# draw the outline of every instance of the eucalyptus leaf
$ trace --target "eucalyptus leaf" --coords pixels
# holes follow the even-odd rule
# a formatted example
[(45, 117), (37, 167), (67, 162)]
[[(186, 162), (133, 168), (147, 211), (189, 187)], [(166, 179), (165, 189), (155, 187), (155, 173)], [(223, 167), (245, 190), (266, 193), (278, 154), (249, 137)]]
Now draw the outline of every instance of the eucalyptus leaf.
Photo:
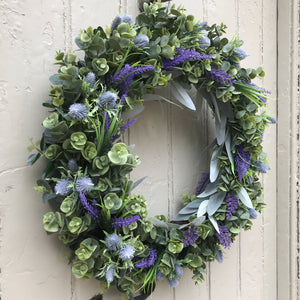
[(225, 146), (228, 157), (231, 164), (231, 168), (233, 174), (234, 172), (234, 162), (231, 150), (231, 138), (229, 129), (227, 129), (225, 140)]
[(241, 201), (246, 207), (251, 208), (253, 209), (253, 205), (251, 200), (245, 188), (243, 187), (242, 186), (239, 192), (237, 192), (238, 197)]
[(207, 213), (211, 216), (218, 210), (224, 200), (225, 196), (226, 196), (226, 192), (221, 192), (214, 194), (210, 196), (208, 205), (207, 209)]
[(202, 216), (206, 213), (207, 213), (207, 209), (209, 201), (210, 200), (206, 200), (201, 203), (197, 212), (197, 218), (201, 217)]
[(203, 200), (196, 199), (198, 200), (195, 200), (186, 205), (183, 209), (180, 210), (176, 216), (171, 219), (174, 221), (184, 221), (188, 220), (190, 216), (196, 214), (197, 211), (199, 206), (202, 201)]
[(213, 151), (210, 164), (210, 181), (211, 183), (215, 182), (219, 174), (220, 168), (218, 164), (218, 157), (221, 148), (218, 147)]
[(150, 221), (152, 222), (154, 226), (166, 229), (173, 228), (178, 228), (179, 226), (178, 224), (174, 224), (166, 222), (159, 220), (158, 219), (154, 217), (150, 217), (149, 220)]
[(201, 198), (205, 198), (217, 192), (217, 184), (215, 183), (209, 183), (206, 187), (204, 191), (196, 197)]
[(227, 119), (226, 115), (222, 113), (220, 121), (218, 118), (215, 118), (215, 123), (216, 133), (217, 141), (218, 145), (222, 145), (223, 144), (225, 140), (226, 128)]
[(63, 81), (59, 78), (60, 74), (54, 74), (49, 77), (50, 82), (54, 85), (62, 85), (63, 83)]
[(205, 216), (201, 216), (199, 217), (198, 217), (191, 222), (191, 224), (192, 224), (197, 227), (197, 226), (201, 225), (205, 220), (206, 218)]
[(30, 166), (32, 165), (40, 158), (41, 154), (40, 153), (36, 153), (34, 154), (30, 154), (27, 159), (26, 163), (28, 163), (26, 164)]
[(220, 234), (220, 232), (218, 224), (214, 217), (210, 216), (208, 216), (209, 219), (211, 223), (217, 232)]
[(175, 81), (171, 81), (170, 86), (171, 84), (171, 92), (176, 99), (182, 104), (188, 108), (192, 110), (196, 110), (195, 106), (192, 100), (186, 91), (182, 86), (182, 85)]

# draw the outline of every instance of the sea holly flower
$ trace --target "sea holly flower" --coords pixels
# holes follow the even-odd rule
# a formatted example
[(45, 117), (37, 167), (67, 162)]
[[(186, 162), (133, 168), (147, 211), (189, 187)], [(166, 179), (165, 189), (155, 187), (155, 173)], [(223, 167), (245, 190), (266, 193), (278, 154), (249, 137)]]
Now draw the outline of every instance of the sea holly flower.
[(91, 72), (90, 72), (86, 75), (85, 80), (85, 81), (92, 89), (94, 86), (96, 81), (96, 77), (95, 73)]
[(128, 149), (127, 148), (126, 144), (122, 143), (116, 143), (108, 153), (108, 156), (111, 162), (116, 165), (122, 165), (126, 164), (128, 156), (130, 153)]
[(132, 259), (134, 256), (135, 250), (133, 246), (128, 244), (125, 244), (121, 249), (119, 253), (120, 258), (124, 261), (128, 261)]
[(235, 56), (240, 60), (242, 60), (246, 58), (248, 56), (246, 52), (241, 48), (238, 47), (234, 49), (233, 54)]
[(148, 36), (144, 34), (139, 34), (141, 35), (137, 35), (134, 39), (134, 41), (133, 41), (136, 46), (142, 49), (143, 49), (149, 46), (149, 38)]
[(107, 237), (105, 241), (106, 246), (108, 249), (112, 251), (116, 251), (120, 249), (121, 245), (121, 241), (122, 241), (121, 237), (114, 233), (107, 236)]
[(109, 70), (109, 67), (105, 58), (94, 58), (92, 61), (92, 65), (93, 69), (97, 74), (98, 76), (102, 76), (106, 74)]
[(122, 22), (126, 23), (130, 26), (132, 23), (132, 17), (129, 15), (117, 15), (113, 20), (111, 26), (111, 33), (113, 33), (113, 31), (117, 29), (117, 28)]
[(162, 280), (166, 278), (166, 277), (162, 272), (158, 270), (156, 274), (156, 278), (161, 281)]
[(91, 179), (91, 178), (85, 176), (80, 178), (79, 178), (75, 184), (75, 188), (77, 192), (85, 194), (91, 192), (94, 186), (94, 184)]
[(71, 145), (72, 145), (74, 149), (78, 150), (82, 150), (84, 147), (87, 141), (87, 137), (86, 137), (85, 133), (81, 132), (73, 132), (70, 138)]
[(176, 278), (171, 278), (173, 279), (168, 279), (168, 282), (171, 287), (174, 288), (179, 284), (179, 280)]
[(116, 107), (117, 101), (117, 95), (115, 93), (108, 91), (101, 94), (98, 99), (98, 103), (101, 107), (109, 109), (112, 109)]
[(261, 161), (255, 161), (254, 164), (257, 168), (258, 172), (263, 173), (267, 173), (268, 170), (270, 170), (270, 168), (265, 162)]
[(217, 250), (216, 259), (219, 263), (222, 263), (223, 261), (223, 254), (221, 250)]
[(114, 274), (115, 270), (114, 267), (110, 266), (112, 267), (109, 267), (105, 274), (106, 280), (109, 284), (110, 283), (113, 282), (114, 278)]
[(56, 194), (63, 196), (66, 196), (72, 192), (73, 188), (69, 186), (74, 182), (71, 179), (67, 178), (62, 178), (64, 179), (60, 179), (56, 184), (54, 188)]
[(183, 269), (180, 265), (176, 264), (175, 263), (174, 270), (175, 268), (175, 273), (176, 277), (182, 277), (183, 273)]
[(209, 47), (211, 44), (211, 42), (207, 35), (208, 35), (208, 31), (204, 30), (200, 30), (201, 37), (198, 39), (198, 43), (200, 47), (201, 48), (205, 49)]
[(72, 104), (69, 108), (69, 113), (70, 117), (76, 120), (82, 120), (87, 116), (88, 112), (88, 111), (87, 107), (83, 104), (79, 103), (74, 103), (76, 104)]

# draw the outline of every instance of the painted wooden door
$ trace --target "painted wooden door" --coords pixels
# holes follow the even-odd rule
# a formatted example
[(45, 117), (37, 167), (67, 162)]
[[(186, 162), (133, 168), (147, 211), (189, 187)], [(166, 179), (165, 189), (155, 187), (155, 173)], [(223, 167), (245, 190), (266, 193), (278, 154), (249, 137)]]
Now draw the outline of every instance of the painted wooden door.
[[(1, 218), (0, 247), (0, 292), (2, 300), (24, 299), (65, 300), (88, 300), (98, 292), (98, 281), (79, 281), (72, 277), (70, 268), (62, 254), (67, 252), (54, 236), (49, 237), (42, 231), (41, 216), (47, 209), (33, 189), (34, 182), (40, 175), (43, 164), (30, 168), (25, 166), (27, 138), (39, 139), (42, 129), (39, 125), (47, 113), (41, 107), (41, 102), (48, 98), (48, 76), (57, 70), (52, 64), (56, 49), (76, 48), (73, 40), (81, 28), (108, 24), (119, 11), (135, 16), (138, 12), (135, 0), (0, 0), (1, 32), (0, 119), (0, 134), (1, 138), (0, 153), (0, 214)], [(152, 299), (170, 299), (233, 300), (252, 300), (296, 299), (295, 269), (286, 267), (292, 265), (296, 256), (288, 237), (295, 237), (296, 226), (288, 217), (296, 211), (288, 208), (278, 215), (277, 208), (284, 200), (277, 197), (285, 194), (277, 184), (280, 178), (278, 162), (290, 164), (284, 154), (285, 148), (296, 147), (284, 133), (290, 129), (296, 114), (277, 113), (278, 101), (269, 101), (270, 113), (282, 120), (285, 125), (277, 130), (275, 125), (268, 129), (264, 138), (264, 147), (269, 156), (271, 171), (263, 177), (264, 193), (267, 208), (254, 223), (253, 230), (249, 232), (242, 232), (229, 251), (225, 252), (224, 261), (221, 265), (216, 262), (209, 264), (205, 282), (199, 286), (194, 285), (190, 273), (186, 272), (178, 287), (172, 290), (166, 283), (159, 284)], [(141, 157), (142, 164), (133, 174), (134, 179), (147, 175), (148, 179), (136, 191), (144, 194), (148, 200), (150, 215), (164, 213), (172, 217), (180, 207), (180, 198), (183, 193), (193, 193), (202, 173), (208, 170), (207, 146), (215, 137), (211, 111), (197, 98), (197, 113), (182, 109), (166, 103), (147, 103), (145, 111), (138, 117), (138, 121), (124, 138), (130, 144), (136, 144), (135, 153)], [(189, 13), (210, 24), (223, 22), (228, 25), (227, 36), (240, 36), (244, 41), (244, 48), (250, 55), (243, 63), (244, 67), (263, 66), (267, 75), (261, 84), (271, 90), (274, 97), (285, 98), (285, 91), (277, 93), (278, 75), (277, 57), (284, 57), (284, 53), (277, 47), (278, 31), (289, 45), (293, 45), (290, 32), (283, 29), (295, 24), (296, 1), (254, 0), (200, 0), (175, 0), (176, 5), (183, 4)], [(291, 252), (292, 260), (285, 254), (277, 253), (285, 250), (280, 238), (287, 243), (286, 249)], [(103, 299), (118, 299), (118, 293), (111, 291)], [(284, 225), (286, 219), (291, 231), (278, 228), (278, 223)], [(285, 167), (284, 176), (296, 175)], [(291, 69), (284, 65), (282, 70), (291, 76)], [(282, 148), (277, 148), (279, 136), (283, 140)], [(159, 91), (170, 98), (168, 89)], [(295, 55), (286, 60), (291, 65)], [(294, 90), (294, 82), (286, 89)], [(284, 183), (291, 186), (296, 180)], [(289, 93), (288, 104), (292, 102)], [(287, 192), (296, 190), (290, 187)], [(289, 287), (292, 280), (294, 288)], [(279, 105), (284, 110), (284, 103)], [(281, 11), (277, 17), (278, 7)], [(293, 149), (289, 155), (295, 154)]]

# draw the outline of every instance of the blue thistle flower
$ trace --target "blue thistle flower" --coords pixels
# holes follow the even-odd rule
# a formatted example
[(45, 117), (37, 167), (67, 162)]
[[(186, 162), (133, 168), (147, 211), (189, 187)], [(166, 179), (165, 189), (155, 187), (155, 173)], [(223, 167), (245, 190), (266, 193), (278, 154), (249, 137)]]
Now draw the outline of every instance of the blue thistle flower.
[(273, 124), (276, 124), (277, 123), (276, 119), (273, 118), (269, 116), (268, 115), (267, 120)]
[(91, 192), (94, 186), (94, 184), (91, 179), (92, 178), (86, 177), (85, 176), (78, 179), (75, 185), (75, 188), (77, 192), (82, 192), (84, 194)]
[(168, 282), (171, 287), (174, 288), (179, 284), (179, 280), (176, 278), (171, 278), (173, 279), (168, 279)]
[(205, 73), (208, 78), (222, 84), (227, 85), (233, 85), (236, 81), (232, 76), (221, 69), (214, 66), (212, 66), (211, 69), (211, 71), (205, 70)]
[(69, 108), (69, 113), (70, 117), (76, 120), (82, 120), (87, 116), (88, 112), (88, 111), (87, 107), (83, 104), (79, 103), (74, 103), (76, 104), (72, 104)]
[(106, 281), (110, 283), (113, 282), (114, 278), (114, 274), (115, 270), (114, 267), (111, 266), (106, 272), (105, 277), (106, 277)]
[(83, 206), (87, 212), (91, 217), (93, 220), (97, 220), (99, 217), (100, 213), (100, 209), (97, 205), (97, 203), (94, 199), (92, 204), (90, 204), (87, 200), (87, 199), (83, 193), (81, 191), (79, 195), (80, 199), (80, 200)]
[(265, 162), (261, 161), (255, 161), (254, 164), (257, 168), (258, 172), (263, 173), (267, 173), (268, 170), (270, 170), (270, 168)]
[(202, 193), (203, 192), (210, 181), (209, 177), (209, 173), (204, 173), (206, 172), (202, 173), (202, 175), (201, 180), (200, 180), (196, 189), (196, 195), (198, 195)]
[(137, 35), (134, 39), (134, 41), (133, 41), (136, 46), (142, 49), (143, 49), (149, 46), (149, 37), (147, 35), (143, 34), (141, 34)]
[(66, 196), (72, 192), (72, 187), (69, 187), (70, 183), (71, 185), (73, 181), (71, 179), (65, 178), (64, 179), (60, 179), (56, 184), (54, 188), (56, 194), (64, 196)]
[(107, 237), (105, 241), (106, 246), (109, 250), (114, 251), (118, 251), (116, 250), (120, 249), (121, 243), (121, 236), (120, 238), (117, 234), (113, 233), (108, 236)]
[(122, 19), (121, 15), (117, 15), (113, 20), (111, 26), (111, 34), (116, 28), (117, 30), (117, 27), (121, 24), (122, 20)]
[(204, 29), (208, 27), (208, 22), (206, 21), (202, 21), (204, 22), (200, 22), (198, 26), (199, 27)]
[(183, 269), (180, 265), (176, 264), (175, 263), (174, 269), (175, 267), (175, 273), (176, 277), (182, 277), (183, 273)]
[(77, 172), (78, 170), (78, 165), (75, 159), (70, 159), (68, 162), (68, 169), (72, 172)]
[(85, 82), (90, 85), (91, 88), (93, 88), (96, 81), (96, 77), (95, 73), (91, 72), (90, 72), (86, 75), (85, 80)]
[(200, 48), (204, 48), (204, 49), (208, 48), (211, 44), (211, 42), (207, 35), (208, 35), (208, 32), (206, 30), (202, 30), (199, 32), (201, 35), (201, 36), (198, 40), (198, 41)]
[(251, 160), (251, 156), (249, 150), (248, 152), (244, 152), (244, 148), (242, 144), (236, 147), (237, 153), (236, 152), (235, 159), (236, 169), (238, 173), (238, 177), (240, 181), (246, 176), (246, 172), (248, 169), (250, 165)]
[(241, 48), (237, 47), (239, 48), (235, 48), (233, 52), (233, 55), (237, 57), (239, 60), (243, 60), (244, 59), (248, 56), (246, 52)]
[(111, 109), (115, 108), (116, 107), (117, 99), (117, 95), (115, 93), (108, 91), (101, 94), (98, 99), (98, 104), (104, 108)]
[(160, 271), (157, 271), (156, 276), (157, 279), (161, 281), (161, 280), (165, 279), (165, 275)]
[(120, 258), (124, 261), (128, 261), (132, 259), (134, 256), (135, 250), (133, 246), (128, 244), (124, 245), (121, 249), (119, 253)]
[(226, 226), (219, 226), (219, 229), (220, 233), (216, 232), (216, 234), (220, 242), (224, 247), (225, 248), (229, 249), (231, 245), (231, 238), (228, 230)]
[(128, 25), (131, 26), (133, 22), (132, 17), (133, 16), (129, 15), (125, 14), (127, 15), (122, 16), (122, 22), (130, 24)]
[(250, 219), (257, 219), (258, 215), (257, 211), (255, 209), (249, 208), (248, 210), (250, 215)]
[(197, 235), (196, 231), (196, 227), (192, 226), (190, 226), (188, 230), (184, 232), (184, 239), (182, 240), (184, 244), (184, 248), (185, 247), (189, 246), (195, 243), (199, 236)]
[(226, 197), (227, 210), (226, 214), (226, 218), (227, 220), (235, 213), (238, 208), (238, 198), (234, 195), (232, 193), (228, 193)]
[(114, 217), (112, 219), (112, 224), (111, 224), (113, 228), (118, 228), (126, 226), (128, 226), (133, 223), (139, 220), (141, 216), (137, 215), (136, 216), (124, 218), (120, 218)]
[(216, 259), (219, 263), (222, 263), (223, 261), (223, 254), (221, 250), (217, 250)]

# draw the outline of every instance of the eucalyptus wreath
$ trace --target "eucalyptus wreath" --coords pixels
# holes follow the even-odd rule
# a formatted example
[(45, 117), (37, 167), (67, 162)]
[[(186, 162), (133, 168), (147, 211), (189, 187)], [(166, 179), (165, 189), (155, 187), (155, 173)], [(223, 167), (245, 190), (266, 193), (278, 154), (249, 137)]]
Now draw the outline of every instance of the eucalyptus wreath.
[[(276, 121), (264, 111), (269, 92), (251, 82), (254, 78), (264, 76), (263, 68), (242, 68), (239, 62), (248, 56), (242, 48), (243, 41), (235, 36), (230, 40), (223, 36), (226, 28), (225, 24), (209, 26), (206, 22), (196, 21), (193, 15), (186, 15), (183, 7), (167, 9), (159, 4), (144, 4), (144, 11), (139, 14), (134, 24), (130, 15), (117, 15), (112, 22), (111, 27), (104, 30), (100, 27), (83, 29), (75, 41), (80, 50), (84, 52), (84, 59), (77, 59), (73, 52), (58, 52), (55, 64), (59, 65), (58, 73), (51, 76), (50, 100), (42, 104), (51, 111), (43, 123), (44, 130), (41, 140), (29, 148), (37, 152), (30, 155), (27, 162), (30, 166), (43, 156), (47, 159), (47, 164), (34, 189), (43, 193), (43, 200), (51, 205), (52, 210), (44, 215), (43, 224), (47, 234), (57, 233), (59, 239), (69, 248), (73, 274), (77, 278), (96, 278), (101, 282), (101, 294), (111, 286), (115, 286), (132, 300), (138, 291), (147, 296), (152, 292), (157, 281), (166, 279), (172, 288), (177, 286), (185, 268), (192, 270), (194, 282), (199, 283), (203, 281), (207, 263), (216, 259), (222, 263), (222, 248), (229, 248), (241, 229), (250, 230), (252, 221), (264, 207), (259, 173), (265, 173), (269, 169), (266, 157), (262, 150), (263, 133), (268, 124)], [(172, 95), (185, 107), (195, 111), (195, 105), (188, 92), (193, 86), (197, 91), (197, 101), (206, 101), (213, 112), (215, 120), (216, 138), (211, 148), (209, 171), (203, 174), (196, 191), (182, 196), (183, 208), (170, 220), (164, 215), (147, 218), (147, 200), (141, 195), (136, 195), (131, 191), (146, 178), (134, 182), (127, 177), (140, 162), (139, 157), (132, 155), (132, 148), (124, 143), (123, 134), (135, 121), (134, 117), (142, 111), (144, 101), (157, 100), (174, 102), (152, 92), (166, 86), (170, 87)]]

